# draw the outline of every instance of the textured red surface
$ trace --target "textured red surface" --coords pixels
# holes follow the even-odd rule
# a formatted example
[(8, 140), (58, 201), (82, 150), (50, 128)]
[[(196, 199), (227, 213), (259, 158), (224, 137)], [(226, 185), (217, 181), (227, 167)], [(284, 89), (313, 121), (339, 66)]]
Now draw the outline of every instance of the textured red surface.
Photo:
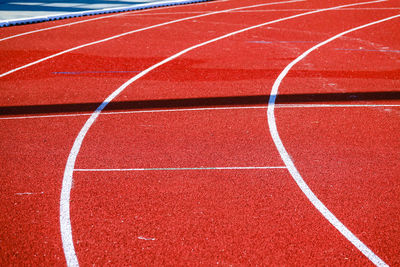
[(65, 261), (60, 242), (59, 225), (59, 198), (61, 187), (63, 171), (68, 154), (77, 133), (76, 129), (82, 127), (84, 120), (79, 118), (16, 120), (2, 120), (0, 129), (1, 171), (1, 183), (0, 208), (1, 248), (0, 261), (1, 265), (57, 265)]
[(399, 251), (398, 241), (400, 236), (396, 222), (400, 219), (398, 212), (400, 207), (399, 196), (400, 184), (399, 179), (399, 159), (400, 139), (398, 122), (400, 112), (398, 108), (334, 108), (294, 110), (290, 109), (278, 109), (277, 114), (281, 120), (277, 123), (284, 142), (293, 157), (300, 172), (315, 193), (331, 210), (347, 226), (362, 240), (386, 260), (394, 265), (399, 264), (399, 257), (389, 257)]
[[(79, 262), (83, 265), (150, 265), (250, 264), (271, 265), (368, 265), (369, 261), (319, 214), (299, 189), (286, 169), (258, 170), (205, 170), (106, 172), (75, 172), (71, 197), (72, 234)], [(388, 1), (344, 10), (319, 13), (249, 31), (194, 50), (154, 70), (131, 85), (106, 108), (105, 112), (145, 109), (167, 109), (171, 111), (101, 115), (87, 134), (77, 159), (76, 168), (152, 168), (284, 166), (269, 134), (265, 105), (273, 83), (284, 67), (307, 49), (334, 35), (357, 26), (398, 14), (398, 1)], [(138, 72), (186, 48), (239, 29), (314, 9), (346, 4), (353, 1), (311, 1), (254, 8), (248, 11), (213, 15), (145, 31), (78, 50), (16, 72), (0, 79), (0, 126), (1, 193), (0, 198), (0, 265), (61, 265), (65, 263), (59, 228), (59, 201), (65, 164), (74, 141), (88, 116), (4, 120), (8, 116), (31, 116), (91, 113), (106, 97)], [(363, 242), (389, 265), (400, 265), (399, 191), (400, 107), (278, 107), (276, 111), (277, 125), (283, 142), (302, 176), (322, 202)], [(279, 104), (400, 104), (398, 94), (400, 86), (398, 18), (345, 36), (312, 53), (292, 69), (282, 83), (277, 100)], [(226, 1), (151, 10), (140, 15), (131, 12), (118, 16), (37, 33), (0, 42), (0, 73), (66, 49), (150, 25), (212, 11), (264, 3), (268, 1)], [(26, 31), (81, 20), (69, 20), (0, 29), (0, 36), (4, 37)], [(255, 105), (258, 109), (239, 109), (176, 111), (181, 108), (246, 107)]]
[[(88, 137), (88, 142), (83, 145), (76, 168), (158, 168), (181, 167), (193, 167), (266, 166), (284, 166), (274, 146), (265, 126), (265, 110), (260, 110), (231, 110), (209, 111), (197, 111), (158, 113), (149, 113), (122, 115), (103, 116), (94, 127)], [(247, 121), (252, 117), (251, 124)]]
[(329, 226), (301, 194), (285, 170), (265, 170), (247, 171), (201, 171), (130, 173), (77, 173), (73, 196), (73, 224), (75, 229), (78, 255), (84, 264), (100, 263), (120, 264), (125, 263), (166, 265), (186, 264), (190, 265), (203, 264), (207, 265), (224, 264), (255, 264), (260, 263), (276, 265), (283, 263), (290, 265), (308, 265), (318, 262), (322, 264), (334, 263), (341, 264), (368, 264), (367, 260), (351, 247), (346, 240), (337, 235), (336, 230)]

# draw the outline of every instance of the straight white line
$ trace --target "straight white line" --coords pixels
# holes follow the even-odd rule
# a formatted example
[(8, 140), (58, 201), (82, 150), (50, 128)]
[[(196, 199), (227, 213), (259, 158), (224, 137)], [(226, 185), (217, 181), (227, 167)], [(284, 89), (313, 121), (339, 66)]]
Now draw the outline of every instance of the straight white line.
[(155, 238), (150, 238), (139, 236), (138, 239), (143, 240), (150, 241), (154, 241), (157, 239)]
[[(73, 25), (87, 22), (99, 20), (112, 17), (121, 16), (128, 17), (142, 15), (157, 15), (164, 14), (168, 15), (173, 14), (177, 14), (181, 13), (184, 14), (184, 12), (172, 12), (158, 13), (154, 13), (146, 14), (146, 12), (153, 11), (155, 10), (153, 9), (145, 9), (147, 10), (143, 10), (137, 11), (138, 10), (123, 12), (125, 13), (120, 13), (116, 14), (108, 15), (96, 18), (86, 19), (88, 20), (82, 20), (74, 22), (41, 29), (26, 32), (7, 37), (0, 39), (0, 42), (18, 37), (35, 33), (50, 30)], [(160, 7), (157, 9), (161, 10), (179, 7), (179, 5), (175, 5), (173, 6), (166, 6)], [(213, 3), (217, 3), (222, 1), (212, 1), (207, 4)], [(204, 3), (196, 3), (199, 4), (206, 4)], [(201, 13), (207, 13), (205, 12), (198, 12)]]
[(128, 35), (139, 32), (151, 29), (176, 23), (193, 19), (212, 15), (217, 14), (229, 12), (234, 10), (238, 10), (242, 9), (251, 8), (270, 5), (291, 3), (304, 1), (306, 0), (291, 0), (287, 1), (275, 2), (270, 3), (247, 6), (230, 9), (219, 11), (212, 12), (210, 13), (193, 16), (188, 17), (166, 22), (150, 26), (138, 29), (120, 34), (96, 41), (74, 47), (54, 54), (35, 61), (19, 67), (11, 70), (4, 73), (0, 74), (0, 78), (8, 75), (15, 72), (37, 64), (64, 54), (83, 48), (93, 45), (108, 41)]
[(44, 194), (44, 192), (25, 192), (21, 193), (15, 193), (15, 195), (33, 195)]
[[(229, 12), (230, 13), (250, 13), (269, 12), (277, 12), (306, 11), (314, 11), (319, 9), (315, 9), (305, 8), (303, 9), (269, 9), (249, 10), (241, 10)], [(211, 12), (209, 11), (189, 11), (185, 12), (181, 11), (183, 12), (163, 12), (147, 14), (141, 14), (139, 15), (147, 16), (158, 15), (179, 14), (197, 14)], [(340, 11), (353, 11), (372, 10), (400, 10), (400, 8), (342, 8), (344, 9), (340, 9)], [(134, 14), (130, 15), (128, 14), (125, 16), (133, 16)]]
[(194, 167), (172, 168), (133, 168), (117, 169), (119, 168), (111, 169), (74, 169), (74, 171), (83, 172), (112, 172), (116, 171), (117, 172), (138, 171), (174, 171), (195, 170), (244, 170), (265, 169), (285, 169), (288, 167), (284, 166), (251, 166), (249, 167)]
[(278, 108), (341, 108), (345, 107), (354, 108), (359, 108), (380, 107), (400, 107), (400, 104), (276, 104), (275, 107)]
[(278, 132), (276, 122), (274, 111), (275, 103), (280, 84), (292, 67), (313, 51), (330, 42), (349, 33), (383, 22), (400, 17), (400, 15), (396, 15), (380, 20), (347, 30), (328, 39), (312, 47), (298, 57), (288, 65), (285, 68), (280, 74), (274, 83), (271, 92), (268, 107), (268, 124), (272, 138), (284, 162), (293, 178), (299, 187), (314, 206), (331, 224), (374, 264), (378, 266), (387, 266), (387, 264), (381, 259), (348, 229), (318, 198), (309, 187), (300, 174), (285, 147), (283, 144)]
[[(181, 108), (173, 109), (139, 110), (131, 111), (109, 112), (102, 112), (100, 115), (104, 116), (105, 115), (134, 114), (145, 113), (155, 113), (178, 112), (199, 111), (228, 110), (261, 109), (267, 109), (268, 106), (246, 106), (238, 107), (221, 107), (199, 108)], [(275, 104), (275, 108), (341, 108), (345, 107), (354, 108), (385, 107), (400, 107), (400, 104)], [(7, 120), (30, 119), (50, 118), (71, 117), (85, 116), (89, 116), (93, 113), (80, 113), (76, 114), (66, 114), (44, 115), (23, 116), (5, 117), (0, 117), (0, 120)]]
[[(261, 9), (259, 10), (253, 10), (235, 11), (231, 12), (234, 13), (243, 13), (250, 12), (248, 13), (255, 12), (273, 12), (278, 11), (278, 12), (282, 11), (286, 12), (293, 11), (314, 11), (319, 9), (267, 9), (261, 10)], [(340, 11), (353, 11), (372, 10), (399, 10), (400, 8), (342, 8)], [(335, 10), (338, 11), (339, 11), (339, 10)]]
[(68, 266), (79, 266), (79, 264), (75, 251), (72, 235), (72, 231), (70, 217), (70, 195), (73, 179), (74, 166), (82, 144), (87, 133), (99, 115), (108, 104), (131, 84), (153, 70), (195, 49), (240, 33), (272, 24), (308, 15), (345, 7), (375, 3), (384, 2), (387, 0), (377, 0), (373, 1), (339, 6), (308, 12), (287, 17), (267, 22), (239, 30), (190, 47), (179, 52), (153, 65), (130, 79), (107, 97), (104, 101), (92, 114), (81, 129), (75, 140), (68, 157), (63, 177), (60, 201), (60, 228), (64, 252)]
[(10, 120), (27, 119), (34, 119), (47, 118), (51, 118), (70, 117), (74, 117), (85, 116), (89, 116), (92, 114), (90, 113), (80, 113), (78, 114), (65, 114), (47, 115), (41, 115), (23, 116), (5, 117), (0, 117), (0, 120)]

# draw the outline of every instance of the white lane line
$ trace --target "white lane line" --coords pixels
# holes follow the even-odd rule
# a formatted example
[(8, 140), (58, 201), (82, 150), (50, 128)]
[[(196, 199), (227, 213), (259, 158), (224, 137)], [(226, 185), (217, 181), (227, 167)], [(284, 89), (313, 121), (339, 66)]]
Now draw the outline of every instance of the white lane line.
[(151, 238), (140, 236), (139, 235), (138, 239), (148, 241), (154, 241), (157, 239), (155, 238)]
[(21, 193), (15, 193), (15, 195), (35, 195), (44, 194), (44, 192), (25, 192)]
[(375, 52), (392, 53), (400, 53), (400, 50), (396, 50), (382, 49), (365, 49), (361, 48), (355, 49), (339, 48), (335, 48), (335, 50), (344, 51), (351, 51), (368, 52)]
[[(148, 113), (182, 112), (195, 111), (231, 110), (260, 109), (266, 109), (269, 107), (268, 106), (236, 106), (232, 107), (221, 107), (199, 108), (180, 108), (172, 109), (138, 110), (130, 111), (108, 112), (102, 112), (101, 114), (102, 116), (107, 115), (131, 114)], [(275, 104), (275, 108), (342, 108), (346, 107), (353, 108), (359, 108), (382, 107), (400, 107), (400, 104)], [(7, 117), (0, 117), (0, 120), (7, 120), (30, 119), (51, 118), (74, 117), (84, 116), (88, 117), (93, 113), (79, 113), (77, 114), (66, 114), (44, 115), (21, 116)]]
[(34, 119), (47, 118), (51, 118), (70, 117), (74, 117), (85, 116), (89, 116), (92, 114), (90, 113), (80, 113), (78, 114), (65, 114), (47, 115), (41, 115), (23, 116), (5, 117), (0, 117), (0, 120), (10, 120), (27, 119)]
[[(246, 11), (248, 10), (242, 11), (234, 11), (234, 13), (243, 13), (250, 12), (248, 13), (255, 12), (278, 12), (285, 11), (283, 12), (294, 11), (308, 11), (319, 10), (317, 9), (266, 9), (262, 10), (252, 10)], [(400, 10), (400, 8), (396, 8), (394, 7), (392, 8), (344, 8), (339, 10), (342, 11), (354, 11), (373, 10)]]
[(77, 156), (80, 150), (83, 141), (88, 131), (104, 108), (128, 86), (148, 73), (174, 59), (195, 49), (206, 45), (232, 36), (243, 32), (262, 27), (267, 25), (284, 21), (308, 15), (340, 8), (352, 6), (384, 2), (387, 0), (376, 0), (373, 1), (344, 5), (308, 12), (287, 17), (267, 22), (239, 30), (210, 40), (188, 48), (165, 59), (148, 68), (130, 79), (121, 86), (106, 98), (102, 104), (91, 115), (83, 126), (74, 142), (67, 160), (63, 178), (60, 200), (60, 228), (64, 252), (68, 266), (79, 266), (78, 260), (75, 251), (73, 242), (70, 215), (70, 194), (72, 186), (74, 168)]
[[(115, 14), (103, 16), (101, 17), (88, 19), (86, 20), (82, 20), (74, 22), (41, 29), (35, 30), (30, 31), (14, 35), (0, 39), (0, 42), (18, 37), (35, 33), (50, 30), (59, 28), (93, 21), (119, 16), (129, 17), (134, 16), (147, 15), (151, 16), (152, 15), (158, 15), (163, 14), (167, 15), (174, 14), (179, 14), (179, 12), (154, 13), (146, 14), (146, 12), (154, 11), (154, 9), (147, 9), (145, 10), (133, 11), (129, 11), (122, 13)], [(165, 6), (157, 8), (158, 10), (162, 10), (172, 8), (176, 8), (181, 6), (179, 5), (175, 5), (173, 6)], [(208, 3), (208, 4), (222, 2), (220, 1), (212, 1)], [(207, 4), (207, 3), (202, 2), (204, 3), (197, 3), (197, 5), (203, 4)], [(184, 14), (184, 11), (180, 13)], [(207, 13), (205, 12), (199, 12), (202, 13)], [(229, 0), (225, 0), (223, 1), (227, 1)]]
[(400, 107), (400, 104), (276, 104), (275, 107), (278, 108), (343, 108), (347, 107), (352, 108), (360, 108), (381, 107)]
[(74, 171), (81, 172), (118, 172), (139, 171), (175, 171), (196, 170), (247, 170), (268, 169), (285, 169), (288, 167), (284, 166), (251, 166), (249, 167), (199, 167), (167, 168), (136, 168), (114, 169), (74, 169)]
[(400, 17), (400, 15), (397, 15), (380, 20), (347, 30), (330, 38), (325, 41), (318, 44), (309, 49), (298, 57), (288, 65), (285, 68), (280, 74), (274, 83), (270, 95), (268, 110), (268, 123), (271, 135), (276, 146), (284, 162), (293, 178), (299, 187), (314, 206), (334, 227), (373, 263), (378, 266), (387, 266), (387, 264), (381, 259), (360, 240), (342, 223), (336, 217), (318, 198), (312, 191), (302, 177), (295, 166), (289, 154), (283, 144), (277, 129), (274, 111), (275, 103), (280, 84), (292, 67), (313, 51), (330, 42), (349, 33), (383, 22)]
[[(233, 11), (230, 13), (249, 13), (268, 12), (289, 12), (294, 11), (292, 12), (303, 11), (314, 11), (319, 9), (302, 8), (304, 9), (269, 9), (249, 10), (245, 10)], [(354, 11), (373, 10), (400, 10), (400, 8), (396, 8), (394, 7), (392, 8), (344, 8), (339, 10), (342, 11)], [(161, 12), (159, 13), (143, 14), (143, 16), (157, 15), (176, 14), (190, 14), (205, 13), (210, 11), (189, 11), (187, 12), (183, 12), (163, 13)], [(126, 15), (129, 16), (131, 15)]]
[[(233, 11), (229, 13), (250, 13), (269, 12), (287, 12), (310, 11), (319, 10), (317, 9), (262, 9), (258, 10), (243, 10)], [(189, 11), (185, 12), (183, 11), (181, 12), (164, 12), (145, 14), (140, 14), (138, 15), (145, 16), (161, 15), (178, 14), (198, 14), (210, 12), (212, 11)], [(348, 11), (352, 11), (373, 10), (400, 10), (400, 8), (342, 8), (344, 9), (340, 9), (340, 11), (344, 10)], [(124, 16), (133, 16), (136, 14), (127, 14)]]
[(0, 78), (8, 75), (15, 72), (37, 64), (42, 62), (56, 57), (82, 48), (101, 43), (108, 41), (128, 35), (139, 32), (151, 29), (168, 25), (197, 18), (218, 14), (224, 13), (236, 10), (251, 8), (262, 6), (292, 3), (304, 1), (306, 0), (290, 0), (288, 1), (274, 2), (263, 4), (254, 5), (241, 7), (219, 11), (193, 16), (188, 17), (166, 22), (146, 27), (127, 32), (96, 41), (74, 47), (54, 54), (35, 61), (19, 67), (11, 70), (4, 73), (0, 74)]

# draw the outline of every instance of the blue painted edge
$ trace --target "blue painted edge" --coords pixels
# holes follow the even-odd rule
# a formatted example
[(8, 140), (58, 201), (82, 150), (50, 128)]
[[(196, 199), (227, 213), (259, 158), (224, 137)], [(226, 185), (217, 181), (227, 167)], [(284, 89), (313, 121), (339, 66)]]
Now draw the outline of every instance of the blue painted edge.
[(168, 1), (159, 1), (150, 3), (140, 4), (123, 7), (113, 8), (75, 12), (60, 14), (19, 19), (9, 20), (4, 20), (0, 21), (0, 27), (5, 27), (19, 25), (36, 23), (56, 20), (72, 18), (86, 16), (123, 12), (139, 10), (152, 8), (163, 7), (167, 6), (180, 5), (211, 1), (213, 0), (170, 0)]

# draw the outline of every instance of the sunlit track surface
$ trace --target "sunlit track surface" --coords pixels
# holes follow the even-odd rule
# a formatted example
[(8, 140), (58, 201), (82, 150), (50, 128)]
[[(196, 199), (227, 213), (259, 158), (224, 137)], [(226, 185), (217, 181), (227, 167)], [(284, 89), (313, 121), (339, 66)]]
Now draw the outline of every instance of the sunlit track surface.
[[(400, 82), (398, 74), (399, 52), (399, 3), (395, 1), (238, 1), (221, 1), (151, 10), (137, 15), (133, 12), (28, 34), (5, 40), (0, 48), (0, 67), (3, 73), (73, 47), (83, 46), (1, 77), (0, 122), (2, 180), (1, 203), (1, 265), (117, 265), (340, 265), (399, 265), (399, 151)], [(310, 191), (353, 236), (349, 237), (305, 196), (292, 177), (293, 171), (270, 132), (277, 131), (287, 154)], [(268, 99), (280, 72), (301, 57), (281, 81), (278, 92), (273, 90), (275, 129), (267, 120)], [(26, 25), (0, 34), (10, 36), (34, 30), (33, 25)], [(110, 37), (141, 28), (149, 29), (115, 38)]]
[[(139, 9), (132, 12), (128, 12), (130, 11), (123, 12), (116, 14), (96, 16), (91, 16), (87, 19), (88, 18), (80, 19), (82, 18), (74, 19), (71, 18), (72, 22), (68, 21), (68, 23), (62, 22), (61, 23), (57, 22), (51, 22), (51, 24), (60, 24), (58, 25), (48, 26), (46, 22), (46, 26), (42, 27), (40, 26), (31, 26), (37, 29), (28, 31), (24, 30), (20, 33), (15, 34), (15, 32), (15, 30), (9, 30), (14, 33), (14, 34), (9, 36), (0, 38), (0, 42), (3, 41), (39, 32), (51, 30), (59, 28), (66, 27), (77, 24), (95, 21), (117, 16), (141, 16), (152, 9), (143, 10)], [(159, 10), (169, 9), (176, 6), (173, 5), (160, 6), (156, 9)], [(218, 2), (229, 1), (227, 0), (216, 0), (212, 3)], [(192, 3), (198, 5), (204, 4), (203, 2)], [(153, 12), (149, 15), (159, 15)], [(3, 29), (3, 33), (8, 31)], [(166, 14), (170, 14), (173, 12), (169, 12)], [(109, 12), (112, 13), (114, 12)]]

